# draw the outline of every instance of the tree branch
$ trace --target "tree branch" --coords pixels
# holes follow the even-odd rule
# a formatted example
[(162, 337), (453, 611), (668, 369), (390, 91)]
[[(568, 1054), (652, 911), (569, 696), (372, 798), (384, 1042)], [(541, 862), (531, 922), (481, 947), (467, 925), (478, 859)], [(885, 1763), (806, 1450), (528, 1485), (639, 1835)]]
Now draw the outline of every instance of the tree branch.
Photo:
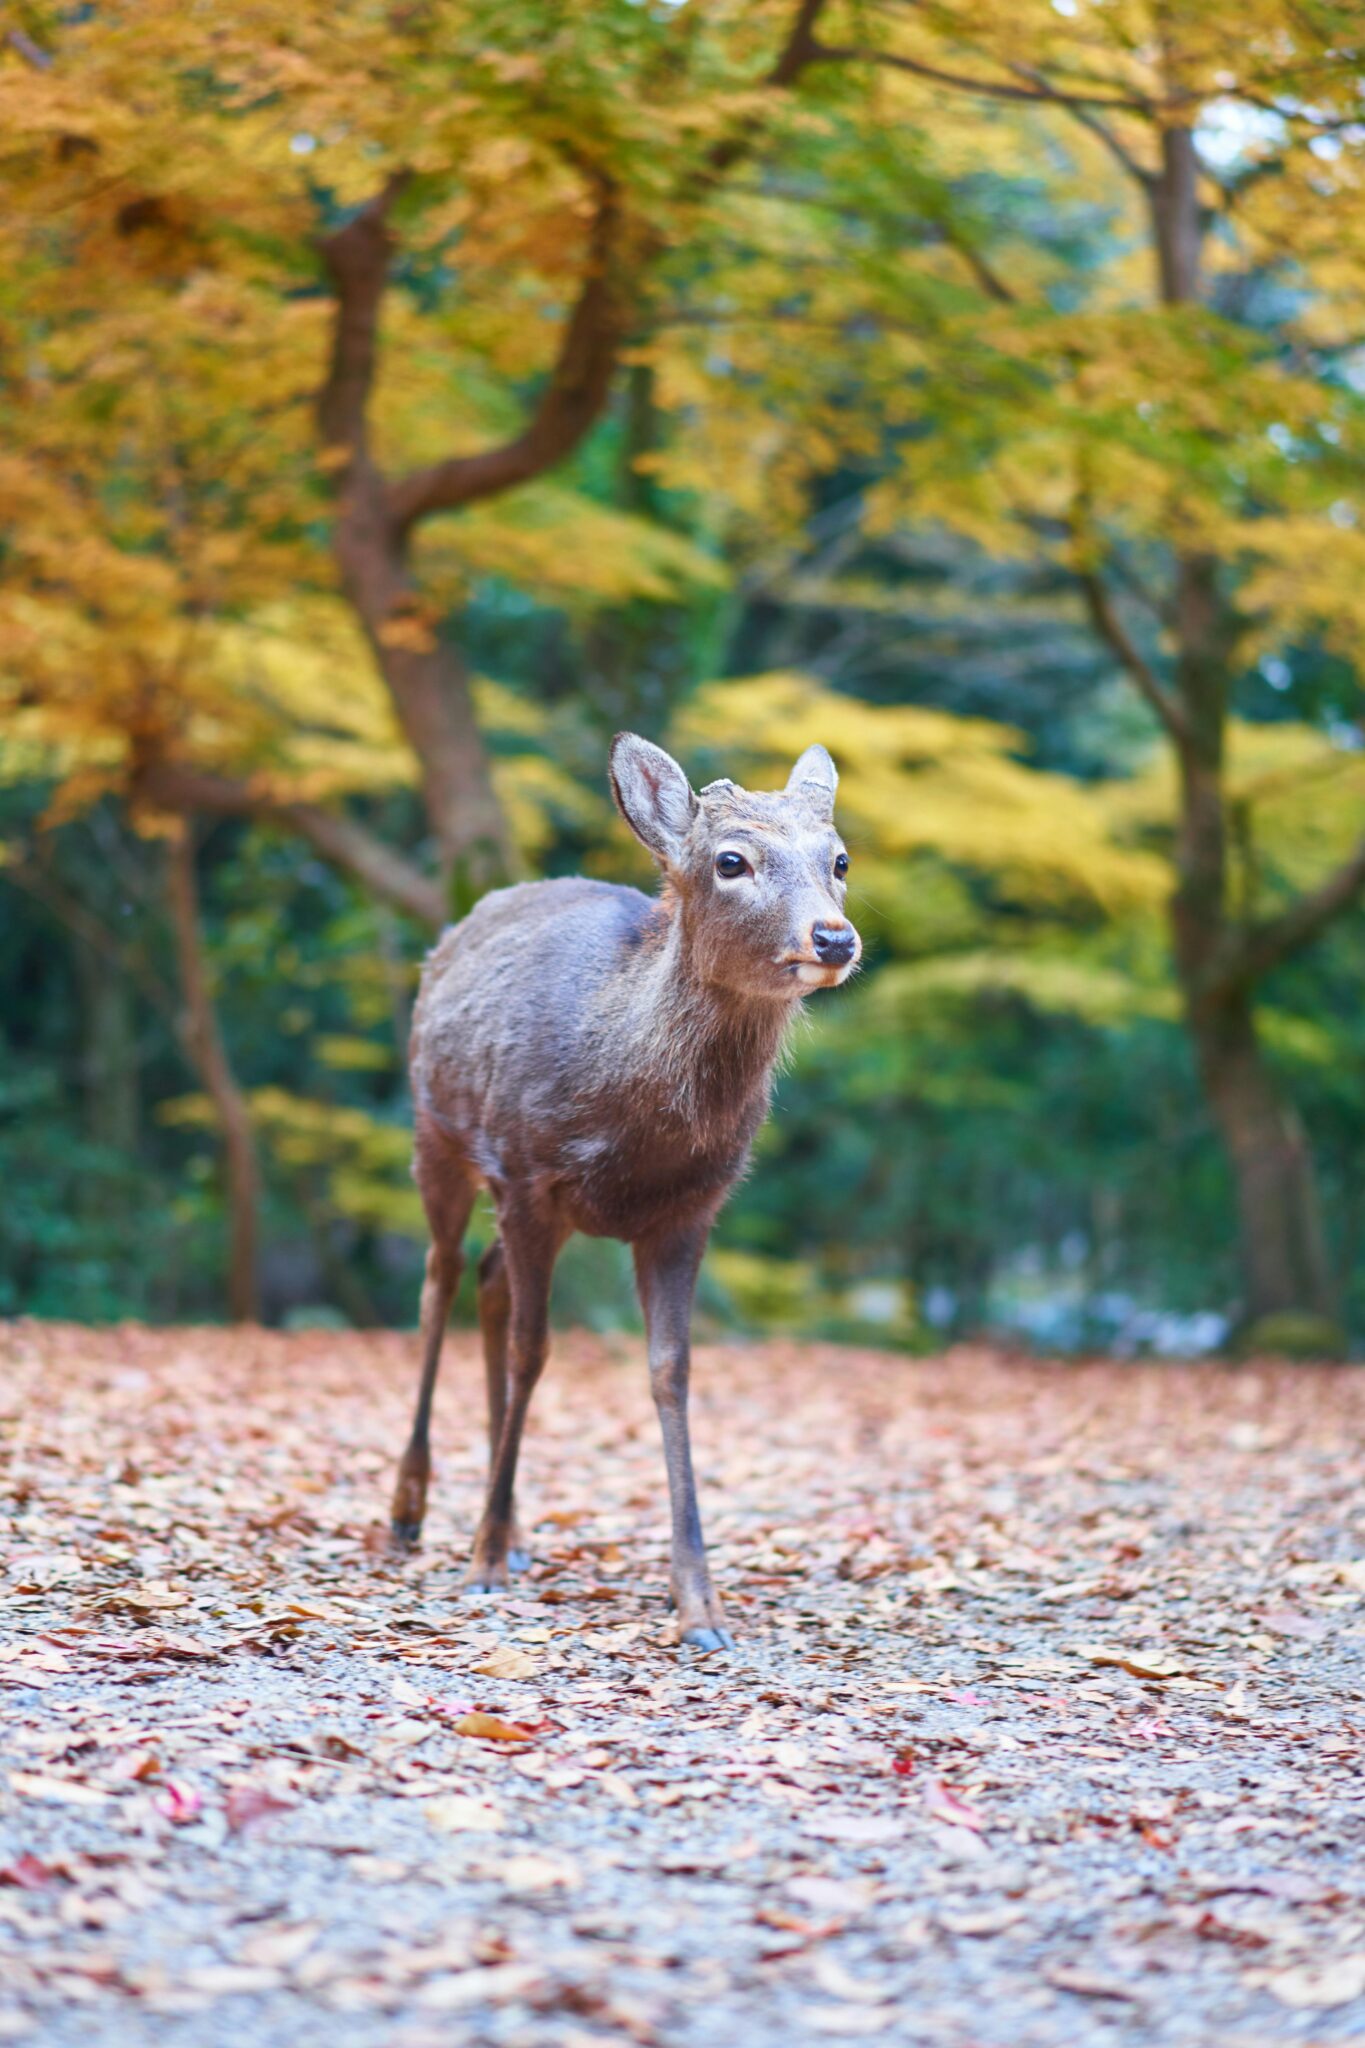
[(511, 440), (476, 454), (449, 458), (408, 473), (387, 488), (387, 510), (396, 532), (402, 535), (425, 516), (461, 508), (537, 477), (573, 451), (604, 410), (628, 320), (628, 304), (615, 276), (623, 216), (615, 184), (600, 176), (598, 202), (590, 231), (586, 271), (576, 304), (562, 332), (558, 356), (548, 384), (529, 423)]
[(350, 873), (380, 898), (425, 924), (437, 928), (447, 921), (447, 905), (438, 883), (352, 819), (316, 806), (277, 799), (245, 783), (164, 762), (149, 762), (138, 771), (133, 794), (158, 807), (177, 813), (199, 812), (214, 817), (244, 817), (278, 824), (297, 833), (329, 862)]
[[(788, 39), (763, 82), (769, 87), (781, 90), (794, 84), (808, 65), (818, 60), (822, 53), (813, 33), (828, 0), (799, 0)], [(737, 125), (732, 134), (714, 143), (706, 155), (700, 173), (684, 196), (695, 200), (720, 181), (727, 172), (747, 155), (762, 127), (762, 116), (752, 112)]]
[(1248, 927), (1228, 967), (1228, 979), (1253, 984), (1316, 940), (1326, 927), (1365, 893), (1365, 838), (1361, 840), (1352, 854), (1314, 890), (1301, 896), (1282, 913)]
[(1100, 576), (1093, 570), (1079, 569), (1077, 575), (1092, 621), (1098, 633), (1118, 659), (1177, 746), (1184, 748), (1191, 742), (1191, 731), (1182, 706), (1160, 680), (1127, 631)]
[[(1042, 99), (1060, 106), (1101, 143), (1128, 176), (1145, 189), (1151, 185), (1154, 175), (1137, 160), (1104, 120), (1093, 109), (1093, 105), (1055, 89), (1044, 74), (1024, 66), (1013, 66), (1015, 71), (1033, 80)], [(1136, 104), (1127, 111), (1138, 112), (1144, 111)]]
[(318, 419), (327, 448), (345, 450), (353, 460), (364, 458), (367, 447), (367, 407), (376, 367), (379, 312), (387, 282), (392, 243), (388, 228), (389, 213), (407, 181), (408, 173), (399, 172), (341, 228), (320, 241), (320, 251), (336, 292), (336, 308), (328, 373), (318, 399)]
[(811, 39), (806, 62), (861, 62), (898, 69), (925, 80), (984, 97), (1008, 101), (1032, 103), (1048, 102), (1072, 108), (1104, 109), (1146, 114), (1146, 103), (1126, 95), (1092, 93), (1070, 93), (1049, 85), (1047, 89), (953, 72), (898, 53), (863, 45), (830, 45)]

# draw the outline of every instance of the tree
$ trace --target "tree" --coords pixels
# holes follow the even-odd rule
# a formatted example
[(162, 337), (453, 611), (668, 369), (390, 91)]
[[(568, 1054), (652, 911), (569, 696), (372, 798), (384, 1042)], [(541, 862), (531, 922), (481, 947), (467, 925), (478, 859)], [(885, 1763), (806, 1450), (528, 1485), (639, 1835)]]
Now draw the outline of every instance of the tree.
[[(1172, 953), (1205, 1097), (1234, 1171), (1249, 1320), (1303, 1312), (1329, 1323), (1337, 1303), (1304, 1132), (1263, 1054), (1256, 1009), (1266, 981), (1362, 899), (1365, 837), (1297, 895), (1279, 888), (1228, 793), (1227, 738), (1238, 685), (1258, 656), (1282, 663), (1306, 628), (1354, 652), (1364, 551), (1353, 508), (1365, 423), (1346, 363), (1360, 345), (1365, 273), (1359, 206), (1365, 147), (1360, 17), (1347, 7), (1262, 0), (1234, 15), (1200, 0), (1128, 9), (1057, 9), (1031, 7), (891, 9), (866, 41), (821, 34), (814, 64), (853, 65), (892, 80), (887, 107), (917, 138), (948, 99), (974, 109), (982, 161), (1027, 137), (1042, 168), (1045, 123), (1058, 208), (1076, 213), (1098, 196), (1150, 256), (1144, 279), (1118, 237), (1098, 265), (1053, 263), (1040, 281), (1036, 253), (972, 242), (979, 310), (963, 361), (928, 363), (906, 411), (933, 423), (929, 439), (902, 440), (899, 479), (882, 492), (881, 515), (909, 508), (959, 527), (999, 552), (1039, 551), (1069, 569), (1099, 640), (1145, 701), (1172, 751), (1177, 770), (1176, 879), (1169, 906)], [(889, 324), (896, 296), (882, 285), (878, 303)]]
[[(38, 282), (39, 300), (18, 314), (37, 357), (28, 379), (60, 384), (78, 357), (97, 378), (113, 352), (126, 376), (147, 349), (153, 313), (168, 317), (172, 358), (144, 405), (271, 420), (270, 452), (287, 460), (267, 483), (253, 443), (249, 467), (269, 505), (235, 506), (238, 557), (259, 572), (280, 540), (315, 546), (324, 484), (334, 504), (329, 541), (334, 576), (364, 634), (413, 758), (440, 882), (339, 815), (243, 779), (205, 773), (162, 733), (139, 747), (137, 786), (142, 801), (175, 810), (278, 817), (407, 910), (432, 921), (516, 864), (456, 634), (448, 617), (458, 578), (424, 542), (433, 522), (521, 491), (568, 458), (603, 414), (655, 270), (672, 247), (702, 234), (709, 194), (762, 142), (771, 111), (800, 73), (821, 0), (714, 9), (704, 22), (645, 11), (526, 4), (511, 10), (460, 0), (413, 12), (266, 10), (245, 30), (158, 3), (36, 17), (0, 57), (0, 109), (13, 118), (21, 193), (9, 232), (13, 273)], [(182, 546), (177, 434), (154, 518), (130, 511), (143, 578), (155, 584)], [(71, 451), (56, 434), (24, 464), (23, 488), (49, 500), (84, 495), (108, 517), (115, 485), (61, 475)], [(217, 571), (230, 564), (234, 508), (209, 489)], [(219, 573), (213, 597), (181, 595), (194, 617), (242, 601)], [(311, 451), (300, 399), (317, 387)], [(278, 387), (263, 407), (262, 369)], [(122, 451), (103, 448), (116, 479)]]
[(191, 821), (172, 844), (168, 866), (168, 893), (183, 999), (181, 1033), (187, 1054), (202, 1083), (217, 1123), (225, 1154), (229, 1217), (228, 1310), (233, 1322), (259, 1320), (258, 1245), (259, 1176), (250, 1110), (229, 1063), (216, 1015), (203, 942), (194, 869), (195, 853)]

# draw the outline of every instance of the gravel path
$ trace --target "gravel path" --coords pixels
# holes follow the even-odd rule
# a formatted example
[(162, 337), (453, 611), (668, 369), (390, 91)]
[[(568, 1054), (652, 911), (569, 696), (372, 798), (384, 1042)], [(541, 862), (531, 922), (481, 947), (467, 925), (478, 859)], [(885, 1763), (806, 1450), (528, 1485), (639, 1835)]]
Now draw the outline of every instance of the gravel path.
[(481, 1369), (469, 1338), (454, 1339), (437, 1411), (438, 1471), (425, 1549), (409, 1562), (387, 1555), (381, 1521), (414, 1375), (411, 1338), (14, 1326), (0, 1330), (6, 1636), (0, 1646), (0, 2042), (303, 2048), (782, 2047), (841, 2039), (996, 2048), (1082, 2043), (1326, 2044), (1365, 2036), (1365, 1781), (1361, 1774), (1365, 1373), (1334, 1368), (1022, 1364), (970, 1349), (924, 1363), (794, 1343), (703, 1349), (695, 1367), (697, 1460), (716, 1572), (741, 1648), (705, 1658), (669, 1640), (661, 1458), (638, 1346), (562, 1337), (539, 1396), (525, 1455), (524, 1510), (538, 1561), (510, 1597), (464, 1596), (457, 1581), (479, 1494)]

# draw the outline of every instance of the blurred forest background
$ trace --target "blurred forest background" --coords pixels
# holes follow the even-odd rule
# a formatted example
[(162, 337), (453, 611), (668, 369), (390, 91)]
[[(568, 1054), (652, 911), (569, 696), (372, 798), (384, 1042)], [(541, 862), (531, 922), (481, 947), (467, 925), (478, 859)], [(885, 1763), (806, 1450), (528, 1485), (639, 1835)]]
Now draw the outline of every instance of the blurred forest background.
[[(851, 990), (812, 1003), (753, 1175), (722, 1218), (702, 1295), (712, 1321), (921, 1346), (985, 1327), (1054, 1348), (1196, 1350), (1241, 1341), (1314, 1351), (1365, 1342), (1365, 530), (1365, 26), (1358, 6), (1291, 0), (391, 0), (13, 8), (0, 57), (5, 204), (0, 230), (0, 1313), (412, 1322), (422, 1253), (402, 1055), (418, 962), (440, 922), (510, 876), (580, 871), (650, 882), (606, 795), (605, 745), (625, 725), (671, 745), (694, 778), (777, 779), (812, 738), (835, 752), (867, 971)], [(578, 1246), (559, 1278), (559, 1315), (610, 1328), (634, 1314), (619, 1247)]]

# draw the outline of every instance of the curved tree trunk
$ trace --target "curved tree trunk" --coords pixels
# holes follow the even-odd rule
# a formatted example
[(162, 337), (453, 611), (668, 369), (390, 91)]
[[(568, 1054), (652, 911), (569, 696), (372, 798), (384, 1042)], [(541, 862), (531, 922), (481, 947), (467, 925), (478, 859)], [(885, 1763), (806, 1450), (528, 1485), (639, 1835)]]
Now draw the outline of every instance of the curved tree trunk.
[(360, 463), (343, 499), (334, 544), (343, 587), (364, 629), (398, 717), (418, 762), (423, 805), (438, 855), (449, 916), (460, 917), (485, 890), (513, 877), (515, 852), (492, 781), (488, 754), (475, 717), (468, 672), (456, 647), (424, 615), (407, 560), (407, 538), (395, 533), (384, 508), (382, 478)]
[(180, 1030), (186, 1053), (212, 1103), (225, 1151), (229, 1220), (228, 1308), (233, 1322), (259, 1321), (257, 1254), (258, 1170), (249, 1108), (232, 1071), (218, 1027), (210, 991), (200, 925), (192, 832), (188, 821), (170, 853), (168, 887), (184, 1004)]

